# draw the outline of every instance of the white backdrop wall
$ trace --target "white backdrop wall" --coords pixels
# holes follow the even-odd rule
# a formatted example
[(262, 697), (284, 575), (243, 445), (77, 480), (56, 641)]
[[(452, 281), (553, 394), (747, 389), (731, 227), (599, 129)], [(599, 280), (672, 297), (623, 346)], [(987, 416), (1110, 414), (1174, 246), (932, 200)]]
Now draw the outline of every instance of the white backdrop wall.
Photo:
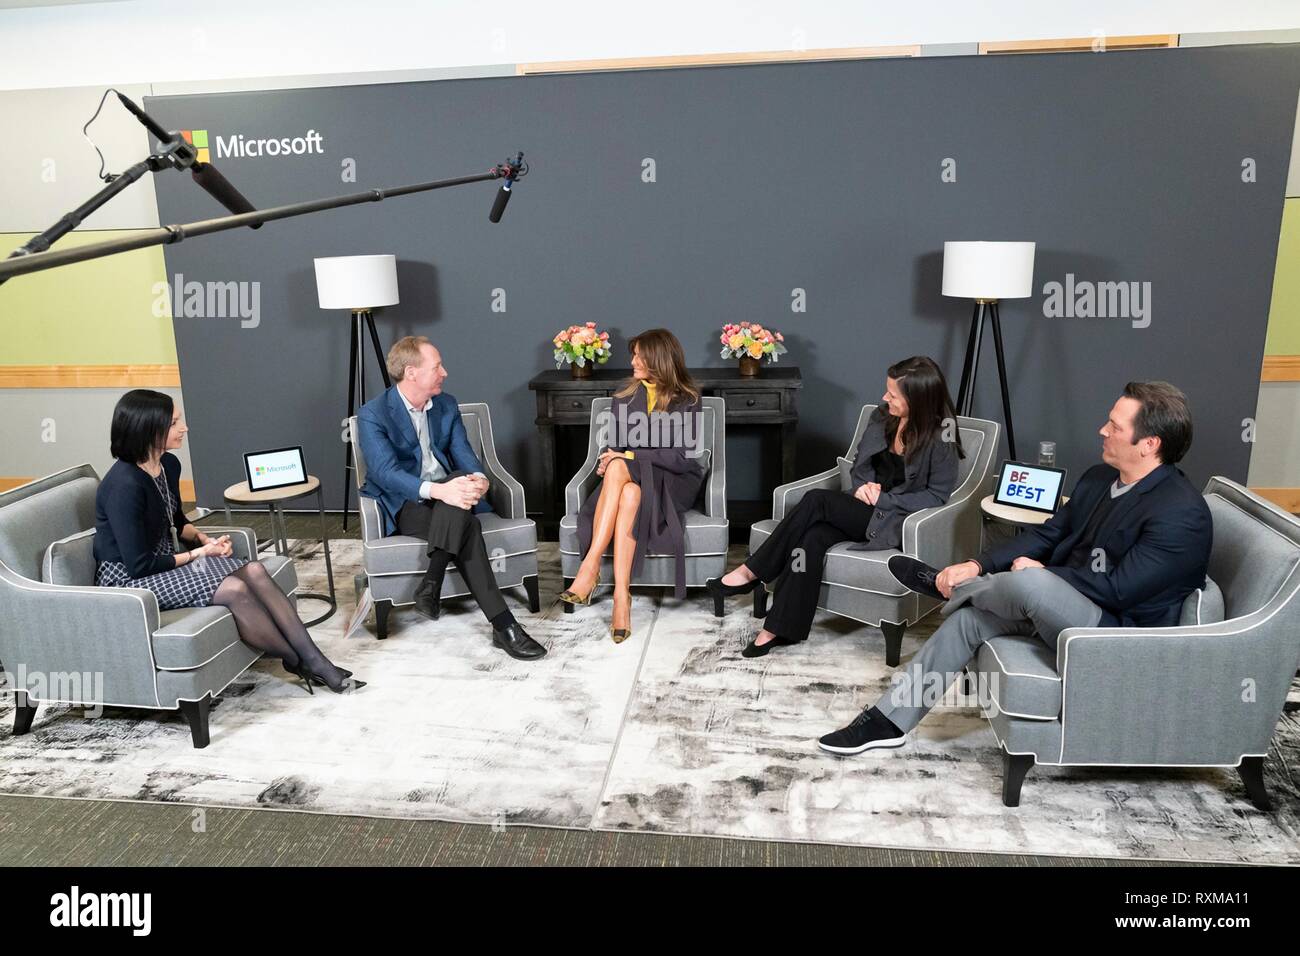
[(227, 0), (219, 4), (182, 4), (169, 0), (124, 0), (116, 2), (26, 6), (0, 10), (0, 90), (323, 73), (363, 72), (523, 62), (911, 44), (941, 44), (1086, 36), (1280, 30), (1300, 27), (1300, 4), (1293, 0), (1155, 0), (1138, 4), (1125, 0), (1078, 2), (938, 0), (907, 5), (888, 0), (825, 0), (800, 4), (784, 0), (656, 0), (652, 2), (578, 0), (512, 5), (504, 14), (479, 1), (319, 0), (310, 4), (277, 0)]

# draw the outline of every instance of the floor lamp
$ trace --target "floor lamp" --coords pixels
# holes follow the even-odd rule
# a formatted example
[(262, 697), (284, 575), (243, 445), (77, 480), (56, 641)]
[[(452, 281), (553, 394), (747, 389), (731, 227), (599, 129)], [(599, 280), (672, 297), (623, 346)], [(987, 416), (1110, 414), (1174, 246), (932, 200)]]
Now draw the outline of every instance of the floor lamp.
[(1030, 297), (1033, 289), (1034, 242), (957, 241), (944, 243), (942, 295), (973, 299), (974, 305), (957, 400), (957, 414), (968, 417), (971, 413), (985, 320), (989, 320), (993, 334), (1010, 460), (1018, 460), (1015, 441), (999, 312), (999, 299)]
[[(369, 255), (320, 258), (314, 259), (319, 305), (321, 309), (348, 309), (351, 314), (351, 323), (347, 417), (351, 418), (366, 401), (364, 341), (368, 334), (386, 388), (391, 385), (385, 358), (373, 319), (372, 309), (399, 304), (395, 255)], [(347, 529), (350, 489), (354, 467), (351, 442), (346, 440), (343, 511), (343, 529)]]

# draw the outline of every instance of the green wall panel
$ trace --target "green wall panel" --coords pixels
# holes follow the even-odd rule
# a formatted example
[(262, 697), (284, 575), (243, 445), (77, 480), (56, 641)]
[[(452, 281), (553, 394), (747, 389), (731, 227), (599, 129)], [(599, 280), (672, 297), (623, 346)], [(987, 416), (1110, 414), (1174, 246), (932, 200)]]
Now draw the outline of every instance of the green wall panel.
[[(0, 344), (0, 365), (104, 364), (175, 364), (177, 359), (169, 304), (161, 306), (162, 317), (154, 316), (155, 284), (166, 280), (162, 247), (154, 247), (13, 278), (0, 287)], [(54, 248), (65, 248), (134, 233), (113, 230), (76, 233), (63, 238)], [(0, 259), (28, 240), (32, 234), (0, 233)]]
[(1285, 202), (1276, 265), (1265, 350), (1265, 355), (1300, 355), (1300, 198), (1287, 198)]

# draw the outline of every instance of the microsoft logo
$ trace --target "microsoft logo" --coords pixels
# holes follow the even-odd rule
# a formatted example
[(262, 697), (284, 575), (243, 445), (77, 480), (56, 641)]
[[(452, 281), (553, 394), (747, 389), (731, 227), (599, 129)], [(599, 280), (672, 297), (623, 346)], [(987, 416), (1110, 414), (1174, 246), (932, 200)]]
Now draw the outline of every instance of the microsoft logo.
[(211, 163), (208, 136), (208, 130), (180, 130), (181, 136), (185, 141), (196, 148), (198, 154), (197, 161), (201, 163)]
[(304, 135), (292, 137), (253, 139), (237, 133), (228, 137), (215, 136), (210, 137), (208, 129), (180, 130), (185, 141), (197, 149), (199, 163), (211, 163), (211, 146), (215, 146), (215, 158), (238, 158), (288, 156), (311, 154), (324, 154), (322, 133), (310, 128)]

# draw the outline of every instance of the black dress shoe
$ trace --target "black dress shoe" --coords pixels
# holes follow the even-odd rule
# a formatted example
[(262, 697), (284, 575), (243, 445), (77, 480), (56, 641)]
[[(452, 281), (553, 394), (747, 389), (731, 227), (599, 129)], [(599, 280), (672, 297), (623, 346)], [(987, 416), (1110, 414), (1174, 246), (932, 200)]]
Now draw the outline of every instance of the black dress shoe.
[(440, 613), (440, 594), (442, 583), (441, 577), (435, 581), (425, 578), (417, 588), (414, 595), (414, 608), (416, 612), (431, 620), (438, 620)]
[(530, 637), (521, 625), (517, 621), (500, 630), (494, 630), (493, 637), (493, 643), (507, 652), (511, 657), (522, 660), (533, 660), (544, 656), (547, 652), (545, 648)]
[(806, 638), (794, 639), (789, 639), (778, 636), (763, 645), (756, 644), (756, 638), (751, 640), (749, 644), (742, 650), (741, 657), (752, 658), (764, 656), (777, 646), (788, 646), (803, 642)]
[(860, 713), (850, 725), (820, 738), (818, 743), (822, 750), (841, 755), (851, 755), (861, 753), (869, 749), (902, 747), (906, 742), (906, 735), (873, 705)]
[(902, 555), (895, 555), (888, 559), (887, 566), (890, 573), (900, 584), (912, 591), (941, 601), (945, 599), (935, 585), (935, 580), (939, 571), (927, 565), (920, 560)]

